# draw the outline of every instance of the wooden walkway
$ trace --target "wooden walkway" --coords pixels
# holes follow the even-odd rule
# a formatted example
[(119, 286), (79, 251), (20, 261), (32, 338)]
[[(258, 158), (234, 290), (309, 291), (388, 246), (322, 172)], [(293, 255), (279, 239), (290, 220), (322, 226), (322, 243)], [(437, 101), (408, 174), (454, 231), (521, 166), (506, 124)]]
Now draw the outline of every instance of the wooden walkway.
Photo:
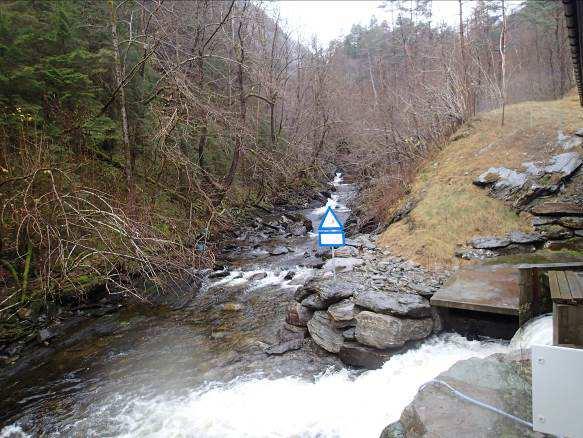
[(569, 271), (551, 271), (548, 273), (549, 279), (549, 285), (553, 302), (561, 304), (570, 304), (574, 305), (583, 304), (583, 272)]

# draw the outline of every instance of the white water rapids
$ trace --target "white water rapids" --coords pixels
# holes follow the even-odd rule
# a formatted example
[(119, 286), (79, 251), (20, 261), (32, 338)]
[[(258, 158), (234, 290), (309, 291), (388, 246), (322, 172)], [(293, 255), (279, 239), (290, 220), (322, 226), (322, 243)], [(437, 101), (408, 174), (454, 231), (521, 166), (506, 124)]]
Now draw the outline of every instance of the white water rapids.
[[(452, 366), (455, 362), (473, 357), (484, 357), (496, 353), (506, 352), (513, 348), (527, 348), (534, 344), (550, 344), (550, 315), (533, 320), (517, 333), (510, 345), (497, 341), (470, 341), (458, 334), (441, 334), (426, 341), (417, 348), (392, 357), (381, 369), (357, 374), (346, 369), (321, 375), (310, 381), (289, 377), (276, 379), (240, 378), (226, 384), (216, 384), (192, 391), (186, 396), (173, 399), (163, 398), (142, 398), (128, 399), (119, 394), (104, 402), (102, 406), (95, 406), (88, 417), (71, 425), (60, 433), (67, 435), (82, 432), (87, 435), (110, 435), (124, 437), (257, 437), (350, 437), (358, 438), (377, 437), (385, 426), (398, 419), (402, 411), (413, 399), (420, 386)], [(18, 428), (10, 426), (0, 432), (0, 438), (10, 437)]]

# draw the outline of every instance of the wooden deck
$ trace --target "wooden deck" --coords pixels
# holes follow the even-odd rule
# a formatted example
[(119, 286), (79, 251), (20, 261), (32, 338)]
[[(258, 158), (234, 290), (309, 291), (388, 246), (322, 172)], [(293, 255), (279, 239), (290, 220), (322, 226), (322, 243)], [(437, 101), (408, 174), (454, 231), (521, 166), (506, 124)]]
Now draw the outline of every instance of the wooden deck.
[(583, 272), (569, 271), (550, 271), (548, 274), (552, 301), (561, 304), (570, 304), (574, 305), (583, 304)]
[(440, 307), (460, 309), (497, 314), (518, 316), (519, 310), (519, 297), (520, 293), (519, 280), (519, 271), (515, 265), (502, 264), (498, 265), (481, 264), (468, 266), (461, 269), (431, 298), (431, 304)]

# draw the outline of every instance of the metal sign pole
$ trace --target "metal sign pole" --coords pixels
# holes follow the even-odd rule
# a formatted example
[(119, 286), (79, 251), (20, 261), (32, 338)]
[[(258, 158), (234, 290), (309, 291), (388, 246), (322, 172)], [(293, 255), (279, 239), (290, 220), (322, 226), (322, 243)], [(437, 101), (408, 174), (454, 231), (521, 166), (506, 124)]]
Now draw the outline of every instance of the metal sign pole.
[(335, 248), (336, 247), (332, 246), (332, 261), (333, 275), (334, 281), (336, 280), (336, 276), (335, 259)]

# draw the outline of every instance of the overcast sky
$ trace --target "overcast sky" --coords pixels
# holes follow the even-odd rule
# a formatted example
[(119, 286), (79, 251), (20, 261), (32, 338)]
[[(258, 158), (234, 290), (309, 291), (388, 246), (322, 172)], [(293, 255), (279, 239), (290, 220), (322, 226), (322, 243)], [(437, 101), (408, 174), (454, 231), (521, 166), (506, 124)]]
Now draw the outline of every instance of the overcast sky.
[[(321, 1), (299, 0), (284, 0), (275, 2), (271, 6), (274, 10), (278, 8), (281, 12), (281, 17), (287, 21), (287, 29), (298, 34), (306, 41), (310, 40), (312, 35), (317, 35), (319, 41), (325, 46), (332, 40), (349, 32), (353, 24), (368, 24), (373, 14), (380, 23), (384, 19), (390, 20), (390, 13), (378, 7), (383, 1)], [(444, 22), (455, 26), (458, 21), (458, 0), (434, 0), (432, 10), (433, 21), (437, 23)], [(468, 14), (472, 8), (472, 1), (464, 1), (464, 15)], [(521, 2), (513, 1), (514, 7)]]

